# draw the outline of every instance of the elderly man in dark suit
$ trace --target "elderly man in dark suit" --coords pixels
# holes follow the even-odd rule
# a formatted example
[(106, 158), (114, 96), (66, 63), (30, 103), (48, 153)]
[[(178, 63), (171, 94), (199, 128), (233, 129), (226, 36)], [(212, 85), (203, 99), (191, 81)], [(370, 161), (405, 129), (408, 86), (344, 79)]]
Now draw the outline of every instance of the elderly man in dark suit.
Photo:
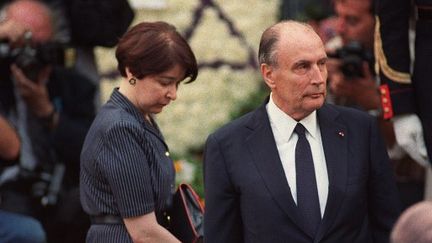
[(261, 39), (259, 54), (262, 75), (271, 92), (270, 96), (261, 107), (220, 129), (208, 138), (205, 150), (205, 193), (206, 197), (205, 232), (207, 242), (294, 242), (298, 243), (321, 242), (348, 242), (353, 243), (388, 242), (389, 233), (400, 212), (399, 200), (385, 148), (374, 119), (365, 113), (357, 110), (325, 104), (327, 71), (326, 66), (327, 57), (321, 40), (311, 27), (299, 22), (287, 21), (273, 25), (264, 32)]

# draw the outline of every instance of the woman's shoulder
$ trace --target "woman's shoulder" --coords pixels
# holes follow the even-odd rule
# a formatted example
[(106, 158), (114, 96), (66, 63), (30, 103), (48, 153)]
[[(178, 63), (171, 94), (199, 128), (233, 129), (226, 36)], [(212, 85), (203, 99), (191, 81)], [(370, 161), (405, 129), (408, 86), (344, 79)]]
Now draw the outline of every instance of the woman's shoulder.
[(121, 132), (126, 133), (129, 131), (144, 132), (141, 123), (137, 120), (130, 114), (124, 110), (118, 107), (112, 106), (108, 104), (100, 109), (93, 123), (92, 127), (97, 127), (98, 130), (102, 130), (106, 133), (116, 133)]

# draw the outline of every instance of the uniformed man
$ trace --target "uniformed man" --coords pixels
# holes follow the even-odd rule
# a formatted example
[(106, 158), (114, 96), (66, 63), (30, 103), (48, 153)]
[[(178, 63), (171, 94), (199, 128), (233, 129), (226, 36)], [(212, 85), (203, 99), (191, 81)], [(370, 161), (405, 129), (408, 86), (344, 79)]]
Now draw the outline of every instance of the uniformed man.
[[(429, 74), (432, 70), (432, 50), (430, 46), (432, 42), (432, 0), (415, 0), (414, 4), (409, 0), (377, 0), (377, 10), (375, 42), (376, 69), (379, 74), (381, 83), (380, 89), (383, 112), (386, 119), (393, 119), (395, 128), (396, 140), (416, 161), (425, 166), (431, 166), (427, 155), (432, 156), (432, 94), (432, 78)], [(410, 45), (409, 41), (410, 19), (414, 7), (415, 41), (414, 59), (410, 58)], [(412, 63), (414, 64), (411, 70)]]

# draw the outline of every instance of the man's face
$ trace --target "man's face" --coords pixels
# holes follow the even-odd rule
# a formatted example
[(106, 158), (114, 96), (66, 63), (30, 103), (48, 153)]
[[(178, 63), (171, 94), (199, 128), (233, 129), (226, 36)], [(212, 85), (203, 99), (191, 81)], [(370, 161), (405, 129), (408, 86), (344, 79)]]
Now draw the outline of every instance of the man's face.
[(277, 44), (277, 63), (276, 67), (263, 64), (262, 72), (267, 84), (272, 91), (272, 97), (276, 105), (287, 114), (297, 120), (301, 120), (315, 110), (319, 108), (323, 105), (326, 94), (326, 85), (327, 73), (326, 64), (327, 56), (322, 41), (311, 29), (307, 31), (299, 31), (295, 33), (282, 33), (279, 41)]
[(368, 48), (372, 48), (373, 42), (374, 25), (375, 23), (374, 17), (370, 11), (371, 0), (335, 0), (335, 10), (337, 17), (337, 30), (342, 39), (344, 44), (345, 44), (351, 41), (359, 41), (363, 45)]

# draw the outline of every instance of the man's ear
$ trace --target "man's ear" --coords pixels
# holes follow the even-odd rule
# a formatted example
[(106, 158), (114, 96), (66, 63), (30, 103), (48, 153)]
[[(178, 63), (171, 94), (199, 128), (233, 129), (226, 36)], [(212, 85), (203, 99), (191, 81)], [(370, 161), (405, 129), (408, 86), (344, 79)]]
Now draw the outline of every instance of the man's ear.
[(275, 84), (273, 78), (273, 67), (265, 63), (262, 63), (260, 66), (261, 73), (263, 77), (265, 82), (270, 89), (274, 88), (275, 86)]

